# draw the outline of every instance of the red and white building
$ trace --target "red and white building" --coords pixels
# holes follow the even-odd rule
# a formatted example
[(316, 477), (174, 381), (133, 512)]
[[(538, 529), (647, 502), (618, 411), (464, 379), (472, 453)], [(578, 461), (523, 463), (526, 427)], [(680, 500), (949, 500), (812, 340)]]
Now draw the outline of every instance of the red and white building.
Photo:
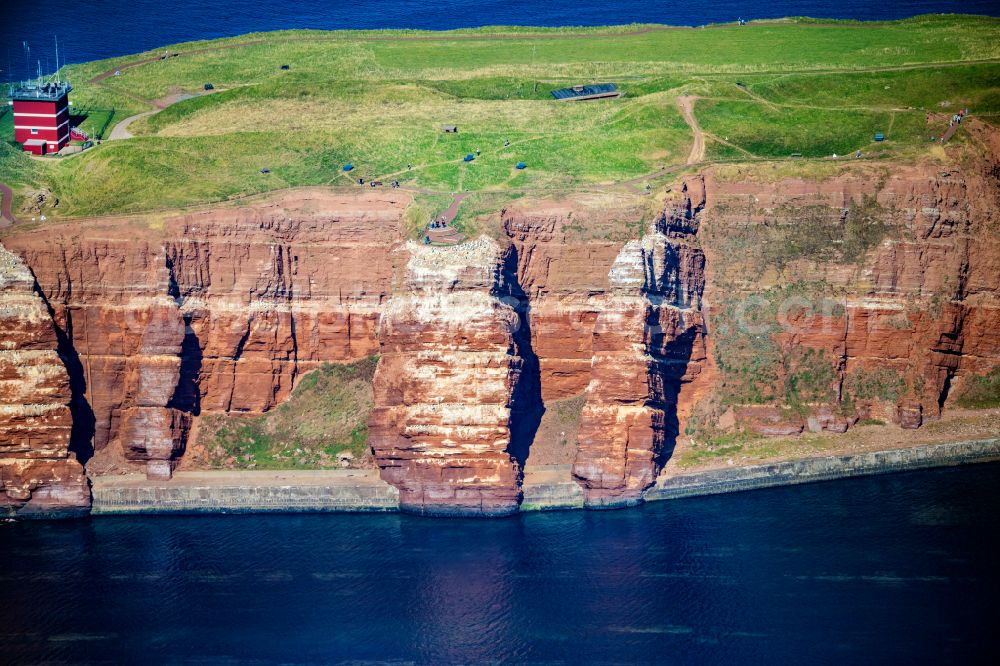
[(71, 87), (68, 83), (56, 82), (57, 83), (26, 84), (13, 88), (10, 97), (13, 108), (13, 117), (15, 132), (15, 140), (23, 145), (25, 151), (40, 155), (56, 153), (70, 141), (70, 117), (68, 97)]

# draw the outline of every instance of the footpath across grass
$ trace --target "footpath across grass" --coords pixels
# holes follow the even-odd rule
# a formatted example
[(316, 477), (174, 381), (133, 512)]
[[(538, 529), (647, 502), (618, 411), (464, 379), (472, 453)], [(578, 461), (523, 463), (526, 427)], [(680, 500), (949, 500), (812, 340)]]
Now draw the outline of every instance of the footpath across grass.
[[(706, 134), (708, 160), (830, 156), (870, 150), (885, 158), (910, 159), (929, 149), (926, 112), (950, 113), (965, 106), (987, 119), (1000, 113), (1000, 21), (986, 17), (941, 16), (875, 23), (786, 20), (693, 29), (638, 25), (598, 29), (489, 28), (439, 33), (412, 31), (338, 32), (286, 31), (165, 47), (150, 53), (67, 67), (77, 109), (116, 109), (114, 121), (152, 108), (153, 101), (194, 95), (130, 126), (134, 139), (107, 142), (69, 160), (30, 161), (8, 144), (0, 147), (0, 181), (9, 183), (22, 200), (38, 189), (47, 188), (60, 203), (49, 218), (143, 211), (224, 200), (236, 196), (301, 185), (355, 186), (356, 178), (398, 180), (403, 186), (443, 195), (458, 192), (556, 194), (611, 186), (684, 162), (694, 136), (675, 105), (678, 94), (698, 96), (694, 113)], [(551, 90), (589, 82), (617, 82), (623, 97), (586, 103), (553, 101)], [(883, 131), (890, 140), (874, 146), (874, 133)], [(116, 68), (123, 73), (92, 82), (98, 75)], [(178, 57), (142, 62), (162, 53), (180, 53)], [(10, 135), (9, 117), (0, 118), (0, 131)], [(458, 125), (458, 134), (443, 134), (443, 125)], [(348, 161), (356, 167), (348, 176), (341, 169)]]

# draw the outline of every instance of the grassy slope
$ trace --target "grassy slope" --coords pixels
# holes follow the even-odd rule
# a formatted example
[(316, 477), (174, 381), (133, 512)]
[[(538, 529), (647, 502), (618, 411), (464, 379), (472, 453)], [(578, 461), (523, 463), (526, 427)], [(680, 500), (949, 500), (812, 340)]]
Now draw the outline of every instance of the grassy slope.
[[(149, 54), (69, 67), (76, 106), (119, 110), (116, 117), (146, 109), (142, 102), (175, 93), (197, 93), (209, 81), (219, 92), (184, 101), (132, 126), (137, 138), (105, 144), (81, 156), (53, 164), (32, 162), (0, 146), (0, 179), (22, 189), (49, 186), (61, 200), (59, 215), (95, 214), (178, 206), (295, 185), (351, 183), (339, 167), (348, 160), (358, 167), (352, 176), (398, 178), (408, 185), (434, 191), (566, 192), (638, 177), (684, 159), (692, 136), (674, 105), (677, 93), (701, 95), (695, 111), (708, 137), (709, 159), (784, 158), (792, 151), (815, 157), (870, 149), (874, 131), (889, 131), (890, 141), (877, 147), (888, 156), (910, 156), (926, 148), (925, 109), (948, 111), (965, 104), (979, 114), (1000, 114), (1000, 21), (978, 17), (926, 17), (891, 23), (826, 22), (820, 25), (789, 21), (695, 29), (628, 27), (578, 30), (484, 29), (444, 33), (287, 31), (169, 47), (186, 55), (128, 69), (98, 85), (84, 82), (97, 73), (143, 59)], [(553, 88), (588, 80), (616, 80), (627, 93), (624, 99), (585, 104), (556, 103), (548, 95)], [(985, 59), (997, 62), (940, 68), (936, 63)], [(460, 157), (478, 148), (484, 152), (474, 163), (462, 163)], [(440, 124), (459, 124), (459, 135), (441, 135)], [(187, 51), (231, 45), (237, 48), (191, 53)], [(530, 165), (524, 172), (511, 168), (522, 159)]]
[(984, 409), (1000, 407), (1000, 366), (981, 376), (967, 377), (956, 397), (956, 404), (961, 407), (976, 409)]
[(297, 469), (340, 468), (336, 455), (347, 452), (353, 456), (352, 466), (362, 466), (367, 452), (367, 421), (373, 405), (372, 382), (377, 361), (377, 356), (349, 364), (327, 364), (300, 379), (289, 400), (270, 413), (255, 417), (207, 415), (201, 420), (197, 447), (201, 454), (194, 464), (216, 468)]

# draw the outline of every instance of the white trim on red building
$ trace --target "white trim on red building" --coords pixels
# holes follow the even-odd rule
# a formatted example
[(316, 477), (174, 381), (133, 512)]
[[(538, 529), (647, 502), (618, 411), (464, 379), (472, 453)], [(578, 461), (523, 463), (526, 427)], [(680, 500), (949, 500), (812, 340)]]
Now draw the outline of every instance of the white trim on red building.
[(46, 130), (53, 131), (58, 130), (65, 125), (69, 124), (69, 120), (67, 120), (54, 127), (34, 125), (16, 125), (15, 123), (14, 129), (33, 129)]
[(15, 118), (20, 117), (41, 117), (54, 118), (61, 114), (61, 110), (59, 113), (45, 113), (47, 114), (37, 113), (15, 112), (14, 113)]

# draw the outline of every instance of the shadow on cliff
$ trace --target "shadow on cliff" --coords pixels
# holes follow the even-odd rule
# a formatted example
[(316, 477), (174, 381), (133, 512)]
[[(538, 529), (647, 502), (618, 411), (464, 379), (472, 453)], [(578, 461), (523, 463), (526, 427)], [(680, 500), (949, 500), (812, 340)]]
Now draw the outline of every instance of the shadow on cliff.
[(185, 333), (180, 352), (180, 361), (179, 379), (173, 395), (167, 405), (168, 408), (173, 408), (196, 416), (200, 416), (200, 390), (199, 379), (203, 361), (203, 353), (199, 339), (191, 326), (192, 316), (184, 316)]
[[(200, 415), (200, 389), (199, 380), (203, 359), (203, 353), (200, 341), (192, 326), (193, 315), (187, 314), (183, 316), (185, 331), (180, 352), (180, 360), (179, 378), (174, 393), (166, 406), (197, 416)], [(167, 292), (180, 309), (184, 302), (176, 276), (174, 260), (167, 251), (165, 263), (168, 274)]]
[(85, 465), (94, 454), (94, 438), (96, 430), (96, 417), (86, 397), (87, 386), (86, 375), (81, 359), (73, 344), (73, 313), (68, 308), (65, 313), (65, 328), (58, 325), (55, 311), (36, 279), (34, 286), (35, 291), (42, 300), (50, 317), (57, 340), (57, 352), (64, 364), (68, 375), (71, 393), (69, 407), (72, 418), (71, 434), (68, 449), (75, 454), (79, 462)]
[(650, 366), (651, 398), (648, 404), (655, 410), (654, 423), (654, 476), (658, 474), (673, 455), (679, 434), (678, 399), (698, 335), (698, 328), (691, 328), (676, 338), (667, 340), (660, 326), (656, 309), (651, 309), (647, 319), (646, 332), (649, 348), (653, 351), (654, 363)]
[(520, 324), (514, 334), (515, 353), (521, 358), (521, 367), (511, 394), (510, 442), (507, 451), (517, 462), (522, 475), (534, 439), (545, 410), (542, 398), (539, 360), (532, 347), (531, 322), (531, 308), (529, 300), (521, 286), (517, 275), (518, 259), (517, 248), (512, 245), (504, 257), (503, 270), (503, 285), (497, 296), (516, 310)]

